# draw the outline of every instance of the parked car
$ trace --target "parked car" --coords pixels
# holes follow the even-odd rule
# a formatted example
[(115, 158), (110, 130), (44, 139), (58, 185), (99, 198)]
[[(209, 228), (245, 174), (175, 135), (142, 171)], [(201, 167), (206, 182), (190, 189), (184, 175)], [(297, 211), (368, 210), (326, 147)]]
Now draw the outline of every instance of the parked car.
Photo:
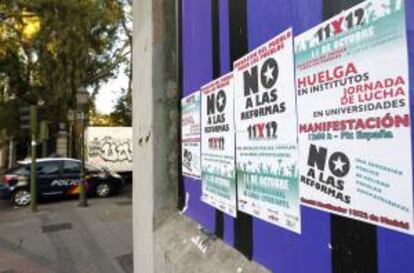
[[(81, 160), (66, 158), (44, 158), (36, 160), (37, 193), (39, 197), (64, 196), (71, 196), (79, 194), (79, 188), (81, 165)], [(1, 180), (0, 187), (0, 194), (5, 199), (10, 199), (15, 206), (25, 206), (29, 205), (31, 200), (30, 187), (30, 171), (31, 161), (18, 162), (16, 166), (6, 171)], [(119, 192), (124, 187), (124, 181), (121, 176), (108, 170), (92, 166), (89, 164), (85, 164), (86, 184), (88, 195), (95, 195), (99, 197), (108, 197)]]

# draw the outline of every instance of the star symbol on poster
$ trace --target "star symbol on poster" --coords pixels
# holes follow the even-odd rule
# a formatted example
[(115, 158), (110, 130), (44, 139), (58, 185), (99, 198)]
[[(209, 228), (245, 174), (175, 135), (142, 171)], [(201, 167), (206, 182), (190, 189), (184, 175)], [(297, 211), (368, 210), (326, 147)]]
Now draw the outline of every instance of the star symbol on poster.
[(332, 161), (335, 167), (334, 166), (334, 170), (339, 170), (341, 172), (345, 171), (343, 170), (344, 166), (348, 163), (342, 161), (340, 156), (338, 156), (337, 159)]
[(219, 98), (218, 96), (217, 103), (218, 103), (218, 107), (216, 108), (221, 108), (223, 106), (224, 102), (224, 97), (220, 96)]
[(349, 159), (344, 153), (340, 152), (336, 152), (330, 157), (329, 162), (329, 166), (330, 170), (335, 176), (339, 177), (343, 177), (347, 175), (349, 173), (350, 169), (350, 163)]
[(273, 67), (270, 65), (268, 65), (266, 70), (263, 74), (266, 78), (266, 82), (269, 83), (269, 82), (274, 80), (274, 73), (275, 67)]

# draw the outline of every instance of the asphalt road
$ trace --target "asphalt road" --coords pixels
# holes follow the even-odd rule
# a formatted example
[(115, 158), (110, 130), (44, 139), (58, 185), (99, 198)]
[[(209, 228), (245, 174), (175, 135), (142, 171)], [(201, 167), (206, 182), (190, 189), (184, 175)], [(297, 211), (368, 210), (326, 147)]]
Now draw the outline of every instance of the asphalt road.
[(119, 195), (104, 199), (93, 198), (89, 200), (90, 207), (84, 208), (77, 207), (78, 199), (72, 199), (60, 201), (48, 201), (39, 203), (39, 212), (32, 214), (29, 208), (12, 208), (10, 203), (2, 200), (0, 202), (0, 273), (46, 273), (50, 272), (63, 273), (118, 273), (133, 272), (132, 265), (132, 185), (127, 185), (124, 191)]

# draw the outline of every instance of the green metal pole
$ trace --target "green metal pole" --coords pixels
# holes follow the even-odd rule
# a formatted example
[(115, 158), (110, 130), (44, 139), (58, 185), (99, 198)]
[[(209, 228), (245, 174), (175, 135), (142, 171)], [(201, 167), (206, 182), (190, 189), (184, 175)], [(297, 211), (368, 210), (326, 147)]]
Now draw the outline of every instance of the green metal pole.
[(81, 144), (81, 165), (80, 180), (81, 180), (80, 184), (79, 203), (79, 207), (86, 207), (88, 206), (86, 196), (86, 189), (85, 185), (86, 181), (85, 170), (85, 118), (85, 114), (82, 110), (81, 116), (82, 114), (81, 118), (82, 128), (80, 146)]
[(31, 174), (30, 181), (31, 203), (31, 211), (36, 213), (37, 209), (37, 199), (36, 178), (36, 147), (37, 125), (37, 111), (36, 107), (37, 106), (31, 105), (30, 109), (31, 117)]

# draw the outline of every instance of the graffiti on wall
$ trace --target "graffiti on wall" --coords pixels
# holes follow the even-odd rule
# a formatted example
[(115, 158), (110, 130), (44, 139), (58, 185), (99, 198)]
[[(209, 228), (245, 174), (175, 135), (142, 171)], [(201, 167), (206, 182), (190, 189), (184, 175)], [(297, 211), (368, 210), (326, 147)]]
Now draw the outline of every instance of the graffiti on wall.
[(89, 158), (94, 158), (98, 157), (102, 160), (106, 162), (132, 162), (132, 149), (130, 140), (114, 138), (110, 136), (105, 136), (101, 138), (95, 137), (89, 144), (88, 150), (88, 154)]

